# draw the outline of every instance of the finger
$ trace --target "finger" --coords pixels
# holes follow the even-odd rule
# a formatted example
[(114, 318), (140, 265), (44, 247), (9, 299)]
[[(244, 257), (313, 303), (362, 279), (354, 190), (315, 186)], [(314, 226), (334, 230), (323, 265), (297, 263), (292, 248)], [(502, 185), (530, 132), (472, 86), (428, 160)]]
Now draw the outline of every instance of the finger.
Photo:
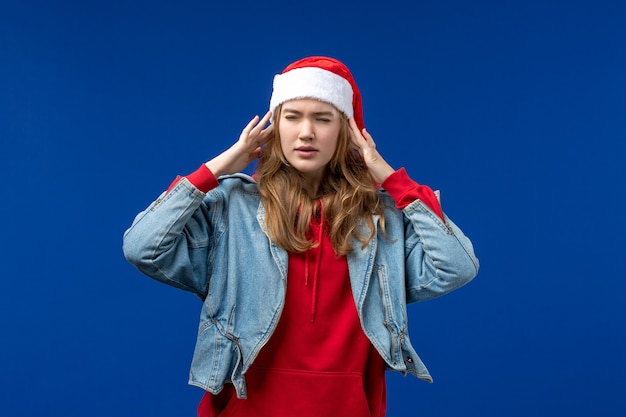
[(359, 133), (359, 130), (355, 120), (353, 119), (355, 118), (350, 118), (349, 120), (349, 124), (352, 131), (356, 133)]
[(255, 115), (248, 123), (244, 129), (244, 131), (248, 131), (248, 132), (258, 123), (259, 117), (258, 115)]
[(255, 135), (259, 134), (259, 132), (263, 130), (269, 121), (271, 116), (271, 111), (268, 111), (260, 121), (254, 127), (251, 131), (250, 134), (254, 136)]
[(273, 128), (269, 127), (260, 132), (260, 134), (255, 137), (252, 142), (254, 146), (262, 146), (269, 142), (273, 136)]
[(260, 137), (262, 142), (264, 143), (266, 142), (273, 136), (274, 126), (275, 125), (271, 124), (260, 133)]
[(269, 121), (272, 115), (272, 112), (270, 111), (268, 111), (264, 116), (260, 123), (260, 125), (265, 126)]
[(267, 133), (265, 132), (269, 133), (273, 132), (275, 124), (271, 124), (263, 130), (262, 133)]
[(240, 136), (240, 139), (244, 139), (248, 137), (250, 133), (250, 132), (257, 123), (260, 116), (256, 115), (255, 115), (248, 123), (244, 128)]
[(372, 146), (375, 146), (375, 143), (372, 136), (371, 135), (365, 128), (363, 128), (362, 133), (363, 137), (369, 142), (370, 142)]
[(351, 130), (354, 135), (355, 139), (359, 145), (360, 146), (362, 146), (362, 141), (365, 142), (365, 139), (362, 133), (359, 129), (357, 125), (355, 120), (352, 118), (350, 120), (350, 126)]

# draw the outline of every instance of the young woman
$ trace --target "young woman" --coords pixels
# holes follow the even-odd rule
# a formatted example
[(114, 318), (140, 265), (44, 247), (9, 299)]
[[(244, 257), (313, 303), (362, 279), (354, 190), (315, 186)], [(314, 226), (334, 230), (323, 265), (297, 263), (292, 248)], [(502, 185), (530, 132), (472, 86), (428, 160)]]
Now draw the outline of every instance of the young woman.
[[(332, 416), (375, 417), (385, 416), (385, 368), (433, 381), (410, 342), (405, 304), (441, 296), (469, 282), (479, 270), (470, 240), (444, 215), (434, 191), (411, 180), (404, 169), (395, 171), (377, 152), (373, 138), (364, 128), (360, 93), (347, 66), (329, 57), (311, 57), (296, 61), (275, 77), (269, 113), (251, 120), (233, 146), (184, 178), (177, 178), (167, 191), (137, 217), (124, 236), (124, 253), (128, 260), (149, 277), (197, 294), (203, 301), (198, 336), (189, 382), (206, 390), (198, 410), (198, 416)], [(255, 177), (238, 173), (258, 157)]]

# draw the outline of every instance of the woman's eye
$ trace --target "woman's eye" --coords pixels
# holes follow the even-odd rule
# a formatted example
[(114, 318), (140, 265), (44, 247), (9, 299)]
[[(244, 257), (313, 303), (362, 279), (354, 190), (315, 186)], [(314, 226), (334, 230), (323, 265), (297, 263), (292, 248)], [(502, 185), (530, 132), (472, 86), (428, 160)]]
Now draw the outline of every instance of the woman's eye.
[(318, 118), (317, 120), (321, 122), (327, 123), (330, 122), (330, 119), (326, 118)]

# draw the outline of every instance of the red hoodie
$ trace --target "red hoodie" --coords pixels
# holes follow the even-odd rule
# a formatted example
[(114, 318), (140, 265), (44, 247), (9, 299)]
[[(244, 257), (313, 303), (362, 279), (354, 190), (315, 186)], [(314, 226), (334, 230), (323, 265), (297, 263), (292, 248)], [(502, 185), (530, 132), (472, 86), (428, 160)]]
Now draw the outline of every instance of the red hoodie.
[[(289, 253), (286, 301), (277, 328), (246, 374), (248, 399), (237, 399), (233, 386), (228, 383), (218, 395), (205, 393), (198, 408), (198, 417), (316, 417), (348, 415), (352, 417), (384, 417), (386, 412), (385, 363), (363, 332), (352, 295), (346, 258), (336, 256), (329, 239), (317, 219), (312, 219), (310, 237), (320, 244), (304, 253)], [(441, 208), (431, 188), (414, 183), (402, 168), (393, 174), (381, 185), (395, 198), (397, 208), (401, 209), (419, 198), (442, 218)], [(214, 175), (204, 165), (186, 178), (204, 193), (218, 185)]]

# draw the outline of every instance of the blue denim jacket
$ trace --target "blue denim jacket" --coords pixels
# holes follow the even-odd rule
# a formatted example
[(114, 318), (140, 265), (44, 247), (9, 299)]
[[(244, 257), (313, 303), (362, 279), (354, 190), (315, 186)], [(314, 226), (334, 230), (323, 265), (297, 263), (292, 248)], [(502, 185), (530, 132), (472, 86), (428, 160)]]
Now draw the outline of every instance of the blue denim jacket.
[[(222, 390), (224, 382), (232, 382), (239, 398), (246, 398), (245, 373), (276, 327), (285, 301), (287, 275), (288, 253), (269, 239), (264, 228), (265, 213), (255, 181), (246, 174), (220, 177), (220, 186), (204, 194), (185, 179), (139, 214), (124, 235), (124, 254), (141, 272), (157, 280), (194, 293), (204, 300), (201, 313), (197, 341), (188, 382), (215, 394)], [(365, 248), (355, 239), (353, 252), (347, 256), (351, 286), (363, 330), (389, 368), (431, 382), (432, 378), (412, 346), (408, 334), (406, 304), (429, 299), (445, 294), (469, 282), (477, 273), (479, 264), (470, 241), (453, 222), (446, 218), (445, 223), (420, 200), (415, 201), (401, 211), (396, 209), (393, 199), (381, 189), (385, 208), (387, 238), (378, 232)]]

